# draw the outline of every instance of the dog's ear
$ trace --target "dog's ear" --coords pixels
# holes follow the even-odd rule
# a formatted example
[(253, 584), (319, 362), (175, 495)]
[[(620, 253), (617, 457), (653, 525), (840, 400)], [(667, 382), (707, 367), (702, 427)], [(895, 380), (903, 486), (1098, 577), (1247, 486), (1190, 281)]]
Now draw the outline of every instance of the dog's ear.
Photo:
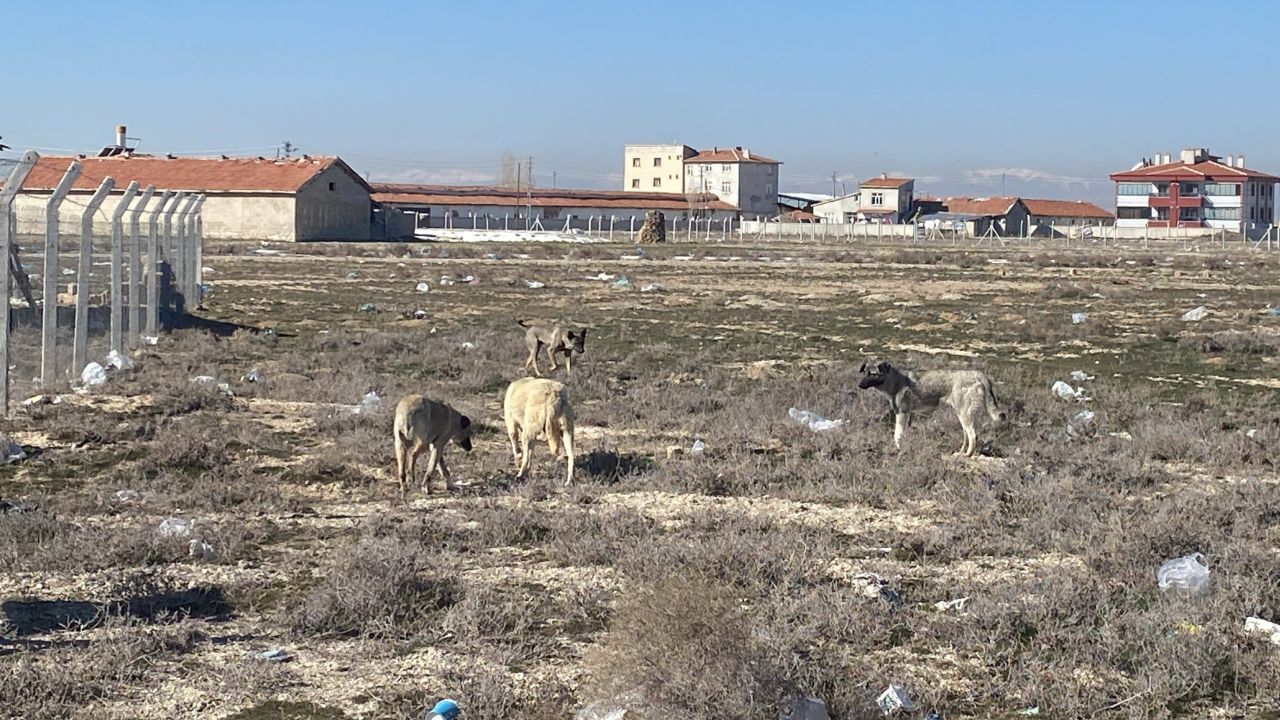
[(463, 415), (460, 419), (460, 428), (464, 430), (469, 428), (472, 423), (469, 417)]
[(858, 370), (859, 373), (865, 374), (867, 370), (867, 365), (864, 361), (860, 366)]
[(576, 340), (577, 336), (573, 330), (567, 330), (566, 335), (567, 339), (572, 340)]

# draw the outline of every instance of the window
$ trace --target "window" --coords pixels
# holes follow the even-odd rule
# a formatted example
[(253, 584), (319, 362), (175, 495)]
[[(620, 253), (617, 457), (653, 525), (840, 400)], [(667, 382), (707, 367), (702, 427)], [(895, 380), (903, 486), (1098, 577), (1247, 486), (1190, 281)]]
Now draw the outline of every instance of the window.
[(1180, 196), (1195, 197), (1200, 196), (1200, 185), (1192, 183), (1180, 183)]
[(771, 183), (767, 184), (766, 185), (766, 193), (771, 194), (773, 193), (773, 187)]
[(884, 202), (884, 197), (882, 192), (872, 192), (871, 195), (870, 204), (873, 206), (883, 206)]
[(1150, 194), (1151, 190), (1151, 185), (1147, 183), (1130, 183), (1120, 182), (1117, 187), (1117, 194), (1127, 196), (1146, 196)]
[(1204, 210), (1204, 219), (1209, 220), (1240, 220), (1240, 207), (1221, 208), (1211, 207), (1207, 207), (1202, 210)]
[(1150, 209), (1146, 207), (1119, 207), (1117, 210), (1117, 219), (1141, 219), (1145, 220), (1150, 218)]
[(656, 167), (661, 167), (662, 163), (662, 159), (660, 157), (657, 157), (653, 158), (653, 166)]
[(1256, 219), (1256, 214), (1255, 216), (1256, 211), (1255, 208), (1250, 207), (1249, 212), (1249, 219), (1252, 221)]
[(1154, 195), (1161, 197), (1169, 197), (1169, 187), (1170, 187), (1168, 183), (1159, 183), (1155, 185), (1155, 190)]
[(640, 180), (638, 179), (632, 179), (631, 183), (631, 187), (634, 188), (639, 188), (640, 186)]
[(335, 191), (335, 183), (333, 182), (329, 182), (328, 185), (328, 190), (332, 192)]
[(1256, 196), (1256, 186), (1253, 182), (1248, 184), (1249, 192), (1249, 196)]
[(720, 167), (722, 167), (722, 173), (726, 173), (730, 172), (730, 168), (729, 164), (724, 164)]
[(1239, 185), (1232, 183), (1206, 183), (1204, 189), (1205, 195), (1210, 196), (1236, 196), (1240, 194)]
[(641, 166), (641, 161), (639, 157), (634, 157), (636, 158), (632, 158), (632, 167), (637, 167), (637, 168)]
[(686, 168), (686, 173), (689, 177), (693, 175), (693, 167), (688, 167), (690, 168)]
[(732, 194), (732, 183), (728, 181), (724, 181), (721, 185), (721, 192), (724, 194)]
[(661, 187), (661, 178), (653, 178), (652, 185), (654, 187)]
[(1198, 221), (1201, 219), (1199, 211), (1199, 208), (1187, 208), (1180, 208), (1179, 217), (1179, 221)]
[(702, 171), (705, 173), (710, 173), (712, 168), (713, 167), (709, 164), (703, 164), (702, 167)]

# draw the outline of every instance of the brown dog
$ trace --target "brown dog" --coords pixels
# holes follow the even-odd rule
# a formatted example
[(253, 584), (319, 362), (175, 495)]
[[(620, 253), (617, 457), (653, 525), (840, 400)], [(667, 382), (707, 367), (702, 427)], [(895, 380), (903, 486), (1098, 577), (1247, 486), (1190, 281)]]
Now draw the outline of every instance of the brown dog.
[(406, 396), (397, 405), (394, 423), (394, 436), (397, 471), (401, 498), (405, 498), (409, 486), (416, 478), (416, 458), (423, 452), (429, 450), (428, 463), (423, 485), (426, 491), (430, 495), (431, 474), (438, 468), (448, 490), (455, 490), (444, 456), (445, 447), (451, 440), (467, 452), (471, 451), (471, 420), (448, 405), (415, 394)]
[(526, 478), (531, 464), (532, 441), (540, 435), (544, 436), (552, 453), (560, 457), (562, 446), (567, 456), (566, 485), (572, 484), (575, 460), (574, 450), (575, 416), (569, 400), (567, 388), (561, 383), (543, 378), (522, 378), (511, 383), (504, 396), (504, 416), (514, 459), (518, 467), (518, 478)]
[(551, 370), (558, 369), (556, 354), (564, 354), (567, 372), (572, 372), (572, 357), (574, 353), (581, 355), (585, 353), (585, 329), (571, 330), (558, 323), (542, 324), (531, 324), (517, 318), (516, 323), (526, 329), (525, 342), (529, 355), (524, 367), (533, 369), (536, 376), (542, 377), (537, 361), (538, 353), (545, 350), (549, 360)]

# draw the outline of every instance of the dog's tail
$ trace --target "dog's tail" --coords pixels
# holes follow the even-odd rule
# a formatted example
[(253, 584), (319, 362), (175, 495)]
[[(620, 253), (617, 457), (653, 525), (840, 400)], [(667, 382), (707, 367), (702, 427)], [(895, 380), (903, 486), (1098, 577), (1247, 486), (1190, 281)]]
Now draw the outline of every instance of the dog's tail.
[(993, 384), (989, 378), (985, 378), (983, 384), (989, 400), (987, 404), (987, 410), (991, 420), (997, 422), (1004, 422), (1007, 418), (1006, 413), (1000, 409), (997, 397), (995, 393)]
[(525, 328), (529, 328), (530, 324), (526, 321), (522, 319), (518, 318), (515, 321), (518, 325)]

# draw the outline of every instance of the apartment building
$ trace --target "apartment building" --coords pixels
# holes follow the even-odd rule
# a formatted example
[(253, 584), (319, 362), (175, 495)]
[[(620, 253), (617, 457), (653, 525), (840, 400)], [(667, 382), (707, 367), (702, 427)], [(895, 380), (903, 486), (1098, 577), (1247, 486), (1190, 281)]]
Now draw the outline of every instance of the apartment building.
[(711, 193), (723, 201), (737, 207), (743, 215), (770, 218), (777, 215), (778, 183), (780, 162), (754, 153), (750, 149), (740, 147), (706, 150), (684, 159), (684, 188), (686, 193)]
[(908, 221), (914, 204), (914, 180), (910, 178), (896, 178), (883, 175), (866, 180), (859, 184), (858, 192), (815, 204), (813, 211), (823, 222), (832, 223), (876, 222), (895, 223)]
[(684, 193), (684, 161), (698, 152), (693, 148), (683, 144), (653, 145), (624, 145), (624, 191), (645, 192)]
[(1120, 227), (1208, 227), (1238, 232), (1275, 222), (1275, 187), (1279, 177), (1246, 168), (1244, 156), (1216, 156), (1201, 148), (1183, 149), (1176, 162), (1169, 153), (1156, 153), (1153, 158), (1145, 158), (1129, 170), (1113, 173), (1110, 177), (1116, 184), (1116, 225)]

